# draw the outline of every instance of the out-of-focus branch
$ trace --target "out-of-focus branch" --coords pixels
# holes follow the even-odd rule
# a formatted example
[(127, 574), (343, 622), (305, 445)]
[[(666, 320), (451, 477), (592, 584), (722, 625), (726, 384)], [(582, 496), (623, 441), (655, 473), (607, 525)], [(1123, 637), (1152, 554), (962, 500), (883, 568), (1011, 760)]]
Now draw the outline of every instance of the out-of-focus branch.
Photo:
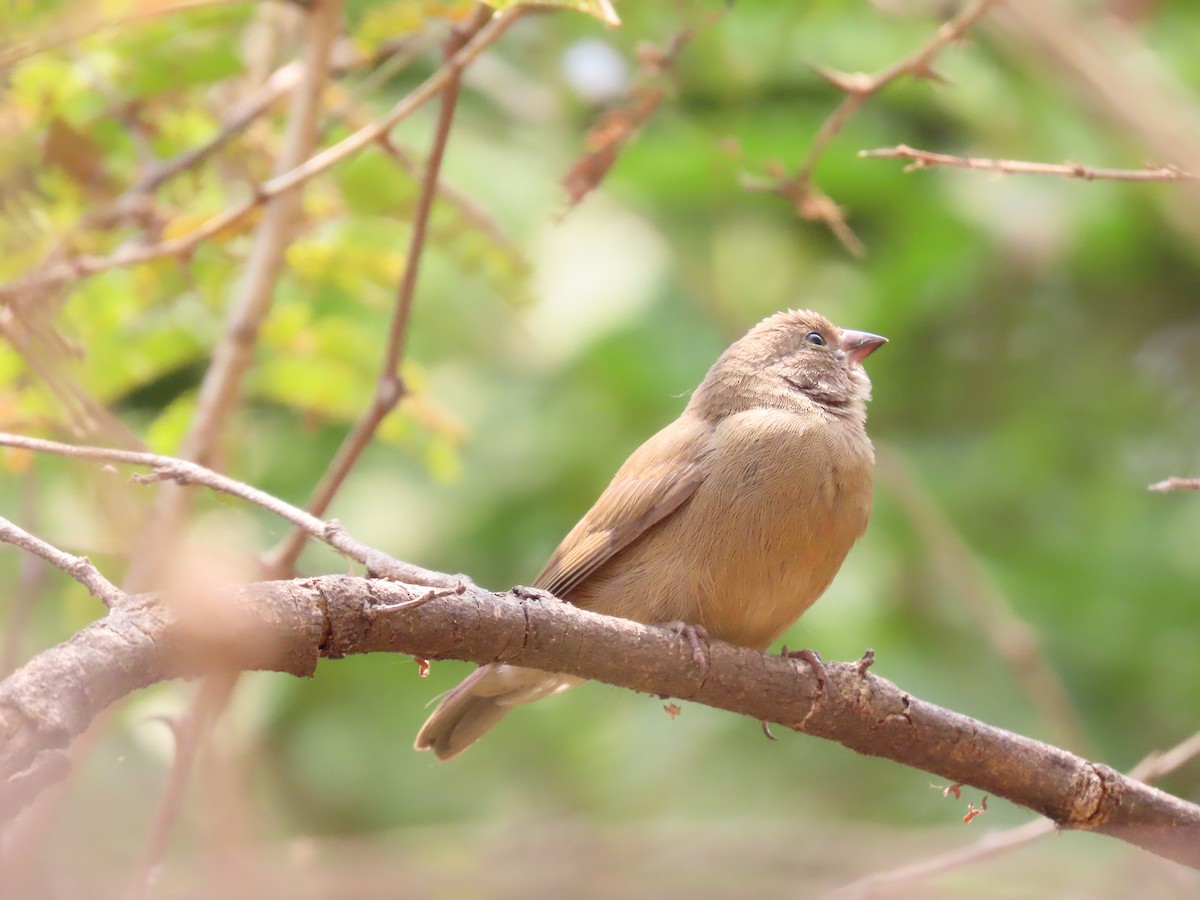
[(933, 67), (934, 60), (947, 46), (963, 37), (970, 28), (996, 6), (999, 0), (975, 0), (955, 17), (943, 23), (929, 41), (915, 52), (873, 75), (862, 73), (843, 73), (823, 68), (817, 70), (822, 77), (844, 94), (843, 100), (824, 121), (818, 130), (798, 170), (790, 177), (777, 170), (769, 171), (770, 179), (745, 177), (742, 182), (747, 189), (776, 192), (790, 202), (797, 213), (806, 220), (824, 222), (851, 254), (864, 255), (865, 247), (849, 227), (843, 212), (832, 199), (813, 185), (814, 170), (830, 143), (867, 101), (892, 83), (906, 76), (933, 81), (942, 80)]
[[(951, 870), (983, 861), (1034, 842), (1058, 831), (1056, 823), (1048, 819), (1041, 818), (1010, 829), (989, 833), (970, 845), (934, 857), (861, 879), (830, 893), (829, 900), (893, 896), (895, 889), (903, 885), (936, 877)], [(1129, 778), (1149, 784), (1180, 768), (1200, 756), (1200, 733), (1196, 733), (1166, 752), (1147, 755), (1128, 774)]]
[(903, 171), (910, 172), (932, 167), (950, 167), (1005, 174), (1044, 175), (1086, 180), (1106, 180), (1136, 182), (1193, 181), (1200, 180), (1200, 175), (1167, 165), (1147, 165), (1141, 169), (1125, 169), (1099, 168), (1072, 163), (1058, 164), (1012, 160), (957, 156), (917, 149), (902, 144), (895, 147), (860, 151), (857, 156), (864, 158), (906, 159), (912, 161)]
[(0, 446), (15, 447), (72, 458), (134, 466), (151, 470), (149, 475), (133, 477), (136, 482), (147, 483), (168, 480), (185, 485), (198, 485), (233, 496), (260, 507), (301, 528), (312, 538), (322, 541), (349, 558), (363, 564), (370, 571), (382, 577), (439, 588), (455, 588), (465, 581), (465, 576), (449, 576), (399, 561), (355, 539), (334, 520), (326, 522), (270, 494), (195, 463), (171, 457), (141, 452), (79, 446), (0, 432)]
[[(130, 245), (104, 257), (83, 256), (43, 266), (29, 275), (0, 286), (0, 303), (9, 302), (33, 291), (41, 291), (77, 281), (103, 271), (136, 265), (169, 256), (186, 257), (201, 243), (237, 223), (274, 198), (301, 185), (376, 141), (398, 123), (439, 94), (449, 77), (449, 69), (443, 66), (397, 103), (383, 116), (309, 159), (257, 186), (249, 198), (212, 217), (192, 231), (153, 245)], [(518, 17), (519, 9), (509, 8), (495, 15), (490, 23), (475, 38), (454, 55), (453, 62), (456, 67), (465, 67), (502, 36)]]
[(1195, 490), (1200, 491), (1200, 478), (1191, 478), (1171, 477), (1162, 481), (1149, 485), (1148, 490), (1154, 492), (1170, 492), (1180, 490)]
[[(202, 465), (211, 465), (240, 394), (243, 379), (252, 362), (259, 329), (268, 310), (302, 207), (302, 192), (297, 189), (281, 191), (267, 203), (229, 310), (225, 328), (200, 387), (197, 405), (178, 455)], [(290, 171), (310, 156), (315, 142), (322, 97), (329, 71), (331, 50), (340, 30), (343, 0), (316, 0), (306, 16), (306, 41), (301, 82), (292, 95), (286, 130), (275, 167), (277, 175)], [(181, 484), (166, 485), (158, 496), (125, 580), (136, 591), (153, 584), (179, 535), (192, 504), (192, 494)]]
[(1029, 698), (1056, 739), (1081, 752), (1087, 745), (1083, 729), (1072, 706), (1069, 695), (1058, 674), (1041, 653), (1035, 631), (1017, 616), (1008, 600), (993, 584), (975, 554), (958, 533), (944, 512), (936, 505), (916, 479), (901, 454), (881, 447), (877, 467), (879, 478), (902, 508), (946, 578), (956, 588), (956, 597), (977, 620), (985, 636), (1008, 666), (1016, 682)]
[(425, 588), (345, 576), (250, 584), (215, 592), (213, 620), (195, 621), (172, 607), (170, 597), (125, 604), (60, 645), (41, 653), (0, 686), (0, 807), (12, 813), (65, 770), (65, 747), (107, 706), (141, 687), (164, 680), (226, 670), (264, 669), (311, 677), (319, 659), (373, 652), (399, 652), (431, 659), (458, 658), (483, 663), (497, 661), (565, 673), (657, 695), (686, 699), (784, 725), (870, 755), (881, 756), (1008, 799), (1050, 817), (1062, 827), (1089, 830), (1124, 840), (1184, 864), (1200, 868), (1200, 808), (1073, 754), (922, 701), (854, 663), (827, 663), (823, 687), (809, 666), (716, 641), (711, 642), (707, 671), (695, 667), (689, 642), (671, 631), (591, 612), (523, 592), (499, 595), (471, 586), (424, 603)]
[[(487, 25), (493, 14), (491, 6), (479, 2), (472, 17), (461, 29), (453, 28), (444, 48), (448, 77), (443, 88), (439, 113), (414, 215), (408, 249), (399, 284), (380, 371), (371, 403), (348, 433), (309, 500), (308, 510), (317, 517), (323, 515), (373, 438), (379, 426), (407, 393), (401, 372), (406, 336), (433, 203), (437, 194), (441, 166), (459, 96), (463, 67), (454, 62), (457, 52)], [(307, 537), (304, 531), (297, 527), (264, 557), (264, 569), (270, 578), (290, 578)]]

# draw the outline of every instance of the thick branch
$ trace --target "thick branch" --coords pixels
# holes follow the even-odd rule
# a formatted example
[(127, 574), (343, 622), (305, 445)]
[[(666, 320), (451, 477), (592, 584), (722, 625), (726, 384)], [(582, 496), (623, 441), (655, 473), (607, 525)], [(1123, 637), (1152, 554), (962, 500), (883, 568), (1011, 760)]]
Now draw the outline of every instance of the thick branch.
[(825, 688), (820, 690), (809, 667), (714, 641), (707, 675), (698, 671), (686, 640), (667, 631), (592, 613), (553, 600), (495, 594), (469, 586), (428, 599), (426, 589), (388, 582), (339, 576), (297, 581), (260, 583), (230, 589), (216, 622), (158, 602), (130, 603), (37, 657), (0, 686), (0, 806), (12, 812), (63, 771), (66, 745), (104, 708), (134, 690), (164, 679), (193, 676), (219, 669), (268, 669), (308, 677), (320, 658), (372, 652), (398, 652), (426, 657), (508, 662), (577, 675), (644, 692), (681, 698), (771, 721), (839, 743), (860, 753), (888, 758), (979, 789), (1042, 813), (1064, 828), (1093, 829), (1200, 869), (1200, 808), (1069, 753), (919, 700), (852, 664), (828, 664)]

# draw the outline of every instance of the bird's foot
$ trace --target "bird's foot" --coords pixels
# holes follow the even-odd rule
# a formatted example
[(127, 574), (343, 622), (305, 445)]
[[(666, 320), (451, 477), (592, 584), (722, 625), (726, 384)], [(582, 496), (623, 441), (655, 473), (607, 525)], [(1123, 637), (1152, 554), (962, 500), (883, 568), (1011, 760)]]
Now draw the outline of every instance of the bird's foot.
[(812, 649), (804, 649), (792, 651), (784, 644), (780, 655), (789, 660), (803, 660), (811, 667), (816, 678), (819, 690), (823, 692), (827, 681), (827, 670), (818, 652)]
[(539, 588), (518, 585), (513, 587), (510, 592), (519, 599), (523, 600), (550, 601), (559, 599), (548, 592)]
[(778, 740), (770, 729), (770, 724), (767, 719), (762, 719), (760, 722), (764, 736), (771, 741), (776, 741)]
[(660, 623), (656, 626), (668, 631), (677, 636), (686, 637), (691, 647), (694, 661), (700, 670), (702, 675), (706, 675), (709, 668), (709, 653), (706, 643), (710, 638), (703, 626), (693, 625), (680, 621), (672, 621), (673, 622)]

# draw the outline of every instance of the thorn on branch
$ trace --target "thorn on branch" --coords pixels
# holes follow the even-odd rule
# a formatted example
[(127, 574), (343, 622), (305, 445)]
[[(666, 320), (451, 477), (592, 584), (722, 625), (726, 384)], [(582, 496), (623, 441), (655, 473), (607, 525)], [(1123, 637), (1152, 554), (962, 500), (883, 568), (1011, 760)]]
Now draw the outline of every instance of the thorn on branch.
[(875, 650), (868, 648), (854, 666), (856, 672), (860, 678), (865, 678), (868, 671), (875, 662)]
[(817, 64), (811, 64), (817, 75), (840, 91), (850, 96), (863, 97), (868, 96), (877, 89), (875, 79), (865, 73), (846, 73)]

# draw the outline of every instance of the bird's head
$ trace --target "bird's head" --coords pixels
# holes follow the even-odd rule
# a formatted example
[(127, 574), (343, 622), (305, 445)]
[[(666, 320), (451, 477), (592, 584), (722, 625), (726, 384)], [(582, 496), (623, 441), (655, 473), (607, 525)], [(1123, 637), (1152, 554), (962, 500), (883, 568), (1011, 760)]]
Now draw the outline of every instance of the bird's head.
[(837, 413), (865, 416), (865, 403), (870, 397), (871, 385), (861, 361), (887, 341), (879, 335), (839, 328), (818, 312), (787, 310), (764, 319), (722, 354), (693, 396), (691, 406), (708, 415), (721, 415), (756, 406), (787, 406), (813, 404)]

